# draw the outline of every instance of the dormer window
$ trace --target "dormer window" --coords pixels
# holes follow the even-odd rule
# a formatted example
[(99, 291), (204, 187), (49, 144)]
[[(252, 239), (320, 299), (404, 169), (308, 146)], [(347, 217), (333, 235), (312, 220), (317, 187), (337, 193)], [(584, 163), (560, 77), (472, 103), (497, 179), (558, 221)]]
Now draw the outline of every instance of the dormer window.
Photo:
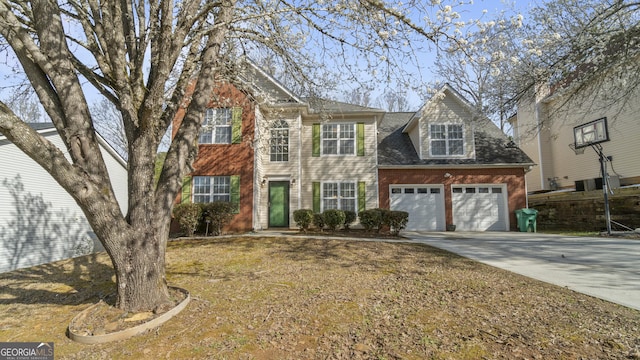
[(430, 152), (431, 156), (459, 156), (464, 155), (464, 129), (462, 124), (430, 124)]

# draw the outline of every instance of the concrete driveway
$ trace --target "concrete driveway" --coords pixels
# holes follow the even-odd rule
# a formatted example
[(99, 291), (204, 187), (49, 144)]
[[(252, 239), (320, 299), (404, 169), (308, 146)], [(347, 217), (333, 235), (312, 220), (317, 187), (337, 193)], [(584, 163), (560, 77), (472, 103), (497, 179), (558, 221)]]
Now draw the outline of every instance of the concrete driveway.
[(526, 276), (629, 307), (640, 310), (640, 240), (617, 238), (598, 238), (563, 236), (534, 233), (504, 232), (463, 232), (429, 233), (403, 232), (403, 236), (418, 242), (450, 251), (459, 255)]

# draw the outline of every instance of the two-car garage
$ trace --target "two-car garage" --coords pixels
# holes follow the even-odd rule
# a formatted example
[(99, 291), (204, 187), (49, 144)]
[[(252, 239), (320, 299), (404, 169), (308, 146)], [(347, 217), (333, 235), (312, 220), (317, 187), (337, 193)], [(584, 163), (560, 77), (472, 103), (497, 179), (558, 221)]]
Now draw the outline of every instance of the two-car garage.
[(509, 220), (506, 184), (452, 184), (449, 188), (450, 193), (446, 195), (444, 184), (436, 185), (390, 185), (389, 192), (391, 209), (409, 212), (409, 219), (406, 230), (413, 231), (444, 231), (446, 227), (446, 203), (445, 198), (450, 195), (451, 215), (457, 231), (509, 231)]

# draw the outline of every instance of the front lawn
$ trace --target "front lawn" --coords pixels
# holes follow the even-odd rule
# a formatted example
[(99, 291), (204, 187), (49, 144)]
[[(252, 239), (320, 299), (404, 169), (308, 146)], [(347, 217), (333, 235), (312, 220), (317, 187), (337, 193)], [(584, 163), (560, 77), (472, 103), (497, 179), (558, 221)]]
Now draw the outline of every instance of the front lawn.
[(95, 345), (76, 344), (65, 336), (66, 327), (73, 316), (113, 291), (112, 275), (106, 254), (78, 258), (0, 275), (0, 341), (54, 341), (56, 359), (440, 359), (617, 359), (640, 358), (640, 312), (475, 262), (428, 246), (398, 242), (379, 242), (297, 237), (271, 237), (245, 236), (171, 241), (167, 255), (169, 283), (189, 290), (193, 299), (185, 310), (156, 330), (124, 341)]

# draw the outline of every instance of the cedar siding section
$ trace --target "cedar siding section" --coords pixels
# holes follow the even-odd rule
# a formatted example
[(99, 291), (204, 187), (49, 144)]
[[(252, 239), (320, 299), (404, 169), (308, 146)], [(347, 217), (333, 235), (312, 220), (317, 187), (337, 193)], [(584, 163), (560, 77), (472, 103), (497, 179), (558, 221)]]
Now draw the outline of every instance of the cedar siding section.
[[(222, 230), (228, 232), (240, 232), (252, 230), (254, 171), (254, 150), (252, 146), (255, 129), (255, 107), (246, 94), (233, 85), (226, 83), (220, 83), (215, 89), (211, 101), (208, 105), (209, 108), (232, 108), (234, 113), (241, 111), (241, 130), (234, 126), (232, 138), (232, 144), (199, 144), (198, 149), (198, 155), (193, 164), (193, 172), (188, 176), (224, 176), (239, 177), (239, 211), (233, 218), (230, 224)], [(179, 111), (174, 122), (174, 133), (179, 126), (185, 111)], [(187, 189), (182, 194), (192, 194), (192, 189)], [(177, 201), (182, 203), (185, 199), (180, 195)], [(232, 192), (232, 202), (235, 196)], [(184, 183), (190, 184), (191, 180)]]

